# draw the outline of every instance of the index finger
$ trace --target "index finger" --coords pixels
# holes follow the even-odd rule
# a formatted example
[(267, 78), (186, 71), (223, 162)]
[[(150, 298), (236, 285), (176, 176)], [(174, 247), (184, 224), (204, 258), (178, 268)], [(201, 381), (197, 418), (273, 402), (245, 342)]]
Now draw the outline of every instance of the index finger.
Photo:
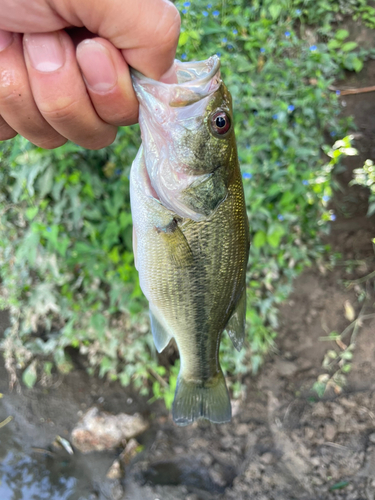
[(150, 78), (159, 79), (171, 70), (178, 41), (180, 26), (180, 17), (177, 9), (169, 0), (50, 0), (50, 4), (57, 14), (74, 26), (84, 26), (92, 32), (108, 40), (116, 47), (121, 50), (128, 64)]

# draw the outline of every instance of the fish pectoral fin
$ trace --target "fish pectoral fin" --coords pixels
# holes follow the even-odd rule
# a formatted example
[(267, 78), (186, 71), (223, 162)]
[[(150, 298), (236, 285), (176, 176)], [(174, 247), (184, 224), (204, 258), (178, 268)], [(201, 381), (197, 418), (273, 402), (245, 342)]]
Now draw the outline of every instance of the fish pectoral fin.
[(156, 227), (156, 230), (164, 241), (167, 249), (174, 264), (178, 267), (185, 267), (191, 265), (193, 262), (193, 254), (188, 242), (176, 219), (173, 219), (169, 224), (163, 227)]
[(150, 310), (149, 312), (150, 316), (151, 328), (155, 346), (159, 353), (163, 351), (170, 341), (172, 337), (163, 325), (161, 319), (159, 319), (159, 315), (157, 309), (150, 304)]
[(242, 347), (244, 342), (246, 321), (246, 286), (244, 285), (240, 298), (229, 320), (225, 329), (229, 335), (235, 348), (240, 351)]
[(172, 412), (174, 422), (178, 425), (183, 426), (188, 425), (200, 418), (207, 419), (214, 423), (223, 423), (231, 421), (231, 405), (229, 396), (224, 377), (221, 371), (213, 377), (207, 380), (198, 382), (185, 380), (180, 374), (178, 378)]

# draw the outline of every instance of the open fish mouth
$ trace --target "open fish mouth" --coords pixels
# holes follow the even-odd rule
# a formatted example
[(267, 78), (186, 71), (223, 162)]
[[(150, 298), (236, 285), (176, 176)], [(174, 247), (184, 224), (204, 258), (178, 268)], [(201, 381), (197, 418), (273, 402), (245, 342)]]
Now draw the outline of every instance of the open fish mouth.
[(174, 84), (168, 84), (146, 77), (136, 70), (131, 69), (131, 73), (135, 90), (137, 94), (138, 99), (142, 102), (143, 93), (142, 88), (152, 92), (159, 94), (158, 90), (169, 93), (171, 98), (167, 101), (170, 107), (180, 107), (192, 104), (206, 97), (216, 91), (220, 84), (220, 60), (218, 56), (214, 55), (204, 61), (183, 62), (175, 60), (174, 65), (178, 82)]

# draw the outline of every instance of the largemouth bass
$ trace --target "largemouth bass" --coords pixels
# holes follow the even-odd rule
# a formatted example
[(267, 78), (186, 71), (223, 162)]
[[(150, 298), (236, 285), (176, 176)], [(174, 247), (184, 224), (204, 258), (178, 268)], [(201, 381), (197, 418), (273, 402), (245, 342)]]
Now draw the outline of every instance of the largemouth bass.
[(152, 333), (157, 350), (161, 352), (174, 336), (179, 350), (181, 363), (172, 412), (174, 421), (180, 425), (187, 425), (199, 418), (205, 418), (215, 423), (228, 422), (231, 418), (230, 399), (219, 361), (219, 347), (222, 333), (226, 328), (237, 350), (241, 349), (244, 337), (246, 302), (245, 276), (249, 250), (249, 230), (234, 132), (231, 97), (220, 76), (220, 59), (214, 56), (205, 61), (188, 63), (175, 62), (178, 84), (166, 84), (147, 78), (137, 72), (133, 72), (133, 83), (140, 105), (139, 120), (142, 137), (142, 145), (132, 166), (130, 180), (135, 262), (142, 290), (149, 302)]

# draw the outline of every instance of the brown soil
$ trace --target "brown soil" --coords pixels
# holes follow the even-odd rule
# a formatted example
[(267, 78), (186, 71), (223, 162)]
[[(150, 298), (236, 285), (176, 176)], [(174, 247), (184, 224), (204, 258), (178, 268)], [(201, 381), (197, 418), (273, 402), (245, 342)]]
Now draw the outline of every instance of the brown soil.
[[(113, 483), (105, 479), (105, 474), (116, 453), (64, 456), (71, 477), (79, 478), (81, 491), (76, 490), (68, 499), (102, 498), (130, 500), (243, 500), (327, 500), (334, 499), (375, 500), (375, 318), (367, 318), (358, 329), (352, 367), (342, 393), (332, 385), (320, 400), (311, 389), (319, 376), (328, 372), (321, 365), (328, 348), (342, 353), (342, 345), (319, 340), (333, 331), (342, 332), (350, 323), (345, 314), (345, 306), (352, 305), (356, 315), (375, 313), (374, 280), (347, 287), (344, 282), (361, 278), (375, 270), (375, 257), (371, 238), (375, 236), (375, 221), (366, 219), (366, 193), (358, 188), (347, 188), (352, 169), (360, 166), (367, 157), (375, 160), (375, 93), (342, 97), (344, 114), (354, 115), (358, 128), (355, 141), (361, 155), (347, 161), (345, 172), (338, 177), (344, 189), (332, 201), (338, 214), (328, 241), (335, 251), (343, 255), (332, 271), (326, 266), (314, 267), (303, 273), (295, 283), (293, 294), (281, 309), (281, 326), (274, 353), (269, 357), (257, 378), (249, 376), (245, 381), (246, 394), (241, 401), (233, 401), (234, 415), (232, 423), (220, 426), (199, 423), (187, 428), (176, 428), (161, 405), (150, 407), (119, 386), (88, 378), (83, 370), (77, 370), (48, 389), (38, 387), (21, 395), (8, 393), (7, 378), (4, 369), (0, 367), (0, 389), (5, 395), (0, 406), (0, 421), (11, 413), (15, 420), (8, 425), (14, 441), (27, 453), (32, 453), (32, 447), (47, 448), (57, 434), (67, 437), (79, 418), (79, 412), (94, 404), (114, 413), (141, 411), (152, 420), (152, 430), (142, 439), (145, 449), (128, 468), (124, 479)], [(375, 62), (370, 62), (360, 76), (351, 76), (345, 82), (345, 88), (372, 85), (375, 81)], [(55, 475), (65, 474), (60, 455), (55, 455)], [(362, 290), (367, 292), (366, 301), (360, 301)], [(350, 333), (343, 341), (349, 343)], [(47, 467), (45, 457), (41, 467)]]

